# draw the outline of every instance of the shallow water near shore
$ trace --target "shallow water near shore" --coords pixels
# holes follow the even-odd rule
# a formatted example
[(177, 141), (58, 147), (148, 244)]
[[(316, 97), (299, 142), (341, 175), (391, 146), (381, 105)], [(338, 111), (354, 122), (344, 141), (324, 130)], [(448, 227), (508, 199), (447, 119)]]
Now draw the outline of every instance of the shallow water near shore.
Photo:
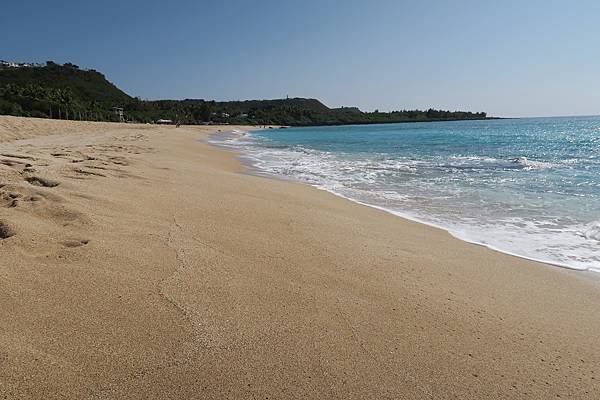
[(212, 137), (212, 143), (240, 150), (250, 165), (260, 172), (301, 181), (361, 203), (383, 209), (397, 215), (433, 225), (447, 230), (458, 238), (518, 256), (579, 270), (600, 271), (600, 117), (561, 117), (479, 121), (464, 121), (400, 124), (297, 128), (234, 133)]

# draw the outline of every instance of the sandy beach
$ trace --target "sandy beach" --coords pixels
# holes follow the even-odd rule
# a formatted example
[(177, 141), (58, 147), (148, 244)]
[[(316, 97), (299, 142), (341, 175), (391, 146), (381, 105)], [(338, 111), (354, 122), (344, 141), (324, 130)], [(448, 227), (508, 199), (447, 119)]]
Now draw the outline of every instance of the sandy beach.
[(600, 288), (597, 280), (585, 274), (531, 262), (457, 240), (444, 231), (393, 216), (304, 185), (247, 175), (235, 155), (206, 144), (209, 134), (242, 127), (186, 127), (61, 121), (0, 116), (0, 399), (478, 399), (597, 399), (600, 392)]

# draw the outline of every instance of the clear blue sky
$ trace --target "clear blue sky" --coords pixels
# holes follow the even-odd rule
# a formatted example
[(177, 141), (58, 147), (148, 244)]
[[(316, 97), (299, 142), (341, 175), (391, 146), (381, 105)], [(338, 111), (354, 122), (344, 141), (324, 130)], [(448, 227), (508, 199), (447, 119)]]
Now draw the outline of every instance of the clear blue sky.
[(0, 60), (69, 62), (104, 72), (109, 79), (130, 94), (150, 99), (169, 98), (241, 99), (295, 97), (317, 97), (330, 106), (355, 105), (364, 110), (418, 108), (464, 109), (487, 112), (499, 116), (523, 116), (600, 114), (600, 1), (507, 0), (503, 1), (407, 1), (395, 0), (211, 1), (175, 0), (115, 1), (62, 0), (58, 1), (4, 1), (0, 13)]

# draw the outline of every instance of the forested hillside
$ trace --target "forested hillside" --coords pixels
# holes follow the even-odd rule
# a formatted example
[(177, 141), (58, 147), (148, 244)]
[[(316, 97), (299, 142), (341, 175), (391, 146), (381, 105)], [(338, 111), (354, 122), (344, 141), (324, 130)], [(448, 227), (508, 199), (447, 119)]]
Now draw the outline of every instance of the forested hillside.
[(127, 94), (108, 81), (103, 74), (94, 70), (84, 70), (71, 63), (61, 65), (50, 61), (41, 66), (23, 66), (17, 67), (0, 64), (0, 114), (61, 119), (116, 121), (121, 120), (117, 108), (123, 109), (123, 118), (128, 121), (145, 122), (154, 122), (160, 119), (183, 123), (228, 123), (258, 125), (270, 124), (299, 126), (308, 125), (331, 125), (476, 119), (486, 119), (486, 113), (480, 112), (445, 111), (430, 109), (425, 111), (417, 110), (408, 110), (388, 112), (362, 112), (357, 107), (330, 108), (315, 99), (299, 98), (218, 102), (199, 99), (145, 101)]

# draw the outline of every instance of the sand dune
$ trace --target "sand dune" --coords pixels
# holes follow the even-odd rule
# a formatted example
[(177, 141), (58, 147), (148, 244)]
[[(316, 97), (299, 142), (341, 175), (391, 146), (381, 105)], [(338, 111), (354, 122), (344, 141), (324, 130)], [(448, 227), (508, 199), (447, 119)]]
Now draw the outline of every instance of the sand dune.
[(456, 240), (444, 232), (361, 206), (305, 186), (245, 175), (235, 156), (204, 144), (209, 133), (234, 127), (182, 127), (51, 121), (0, 116), (0, 384), (0, 398), (62, 399), (351, 398), (469, 398), (597, 398), (600, 392), (599, 287), (592, 277), (515, 258)]

